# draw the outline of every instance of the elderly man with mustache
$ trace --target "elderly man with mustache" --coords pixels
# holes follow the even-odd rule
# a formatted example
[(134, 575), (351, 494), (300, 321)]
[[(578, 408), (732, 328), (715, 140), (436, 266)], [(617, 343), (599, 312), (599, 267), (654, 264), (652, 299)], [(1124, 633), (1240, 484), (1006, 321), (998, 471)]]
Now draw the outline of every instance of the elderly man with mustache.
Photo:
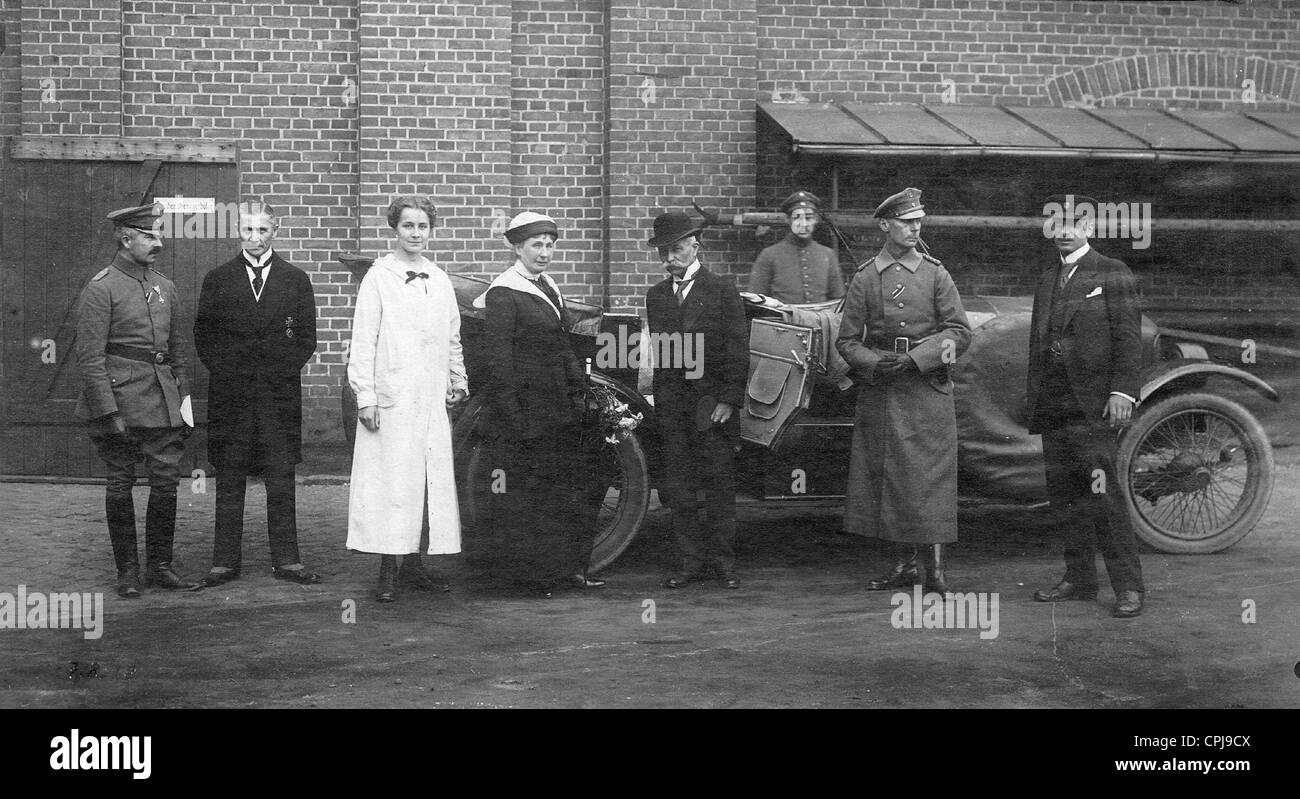
[(171, 567), (181, 458), (192, 421), (183, 335), (184, 315), (174, 282), (152, 269), (163, 245), (156, 229), (160, 211), (154, 204), (116, 210), (106, 216), (113, 224), (118, 249), (111, 264), (93, 276), (78, 298), (75, 357), (83, 385), (76, 416), (91, 423), (91, 438), (108, 469), (105, 509), (117, 572), (116, 592), (123, 598), (139, 598), (141, 582), (132, 491), (136, 462), (144, 461), (151, 484), (145, 522), (146, 556), (145, 584), (167, 589), (191, 590), (199, 586), (179, 576)]

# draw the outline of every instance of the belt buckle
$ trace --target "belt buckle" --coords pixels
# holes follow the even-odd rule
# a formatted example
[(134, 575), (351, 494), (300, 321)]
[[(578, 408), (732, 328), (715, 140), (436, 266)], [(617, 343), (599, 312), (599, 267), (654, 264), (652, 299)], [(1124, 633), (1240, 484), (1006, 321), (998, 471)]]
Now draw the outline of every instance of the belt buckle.
[(154, 352), (153, 359), (156, 364), (164, 364), (166, 357), (166, 353), (162, 352)]

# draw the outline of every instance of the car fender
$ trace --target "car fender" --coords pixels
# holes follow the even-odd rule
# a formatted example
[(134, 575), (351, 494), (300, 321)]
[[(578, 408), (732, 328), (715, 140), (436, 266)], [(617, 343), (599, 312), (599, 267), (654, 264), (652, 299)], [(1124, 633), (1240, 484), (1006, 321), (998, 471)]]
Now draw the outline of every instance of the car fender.
[(1281, 400), (1278, 391), (1261, 378), (1237, 368), (1212, 362), (1194, 359), (1181, 359), (1161, 363), (1153, 374), (1148, 375), (1140, 393), (1140, 402), (1146, 402), (1158, 395), (1176, 389), (1179, 385), (1190, 384), (1199, 387), (1208, 377), (1217, 376), (1235, 380), (1255, 390), (1262, 396), (1275, 402)]

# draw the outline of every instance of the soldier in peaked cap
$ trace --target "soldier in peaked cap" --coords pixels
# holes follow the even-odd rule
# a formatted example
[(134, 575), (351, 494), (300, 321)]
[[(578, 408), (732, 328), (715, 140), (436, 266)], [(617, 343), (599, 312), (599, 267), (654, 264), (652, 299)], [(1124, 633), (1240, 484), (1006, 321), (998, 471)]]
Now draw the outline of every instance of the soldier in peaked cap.
[(917, 561), (917, 544), (926, 545), (925, 590), (947, 594), (943, 546), (957, 538), (957, 432), (949, 368), (969, 345), (971, 332), (957, 289), (940, 261), (917, 251), (924, 212), (920, 189), (908, 188), (886, 199), (874, 213), (887, 240), (878, 255), (860, 268), (849, 285), (837, 346), (860, 384), (850, 464), (849, 493), (844, 522), (846, 531), (894, 542), (895, 562), (886, 574), (868, 583), (869, 590), (908, 588), (921, 582)]
[(183, 333), (186, 326), (175, 285), (152, 268), (163, 245), (156, 231), (160, 210), (153, 204), (121, 209), (108, 214), (118, 246), (113, 262), (94, 276), (78, 297), (76, 358), (83, 385), (76, 416), (92, 423), (91, 437), (108, 469), (105, 510), (117, 571), (117, 593), (126, 599), (140, 596), (140, 573), (132, 492), (135, 464), (143, 459), (149, 476), (150, 486), (145, 525), (146, 549), (145, 584), (170, 589), (191, 589), (197, 587), (171, 569), (180, 460), (192, 421)]
[(797, 191), (785, 199), (780, 209), (789, 219), (789, 232), (783, 240), (764, 249), (755, 262), (749, 278), (749, 291), (771, 296), (787, 304), (817, 303), (842, 297), (845, 291), (835, 251), (813, 240), (813, 234), (820, 219), (821, 201), (808, 191)]

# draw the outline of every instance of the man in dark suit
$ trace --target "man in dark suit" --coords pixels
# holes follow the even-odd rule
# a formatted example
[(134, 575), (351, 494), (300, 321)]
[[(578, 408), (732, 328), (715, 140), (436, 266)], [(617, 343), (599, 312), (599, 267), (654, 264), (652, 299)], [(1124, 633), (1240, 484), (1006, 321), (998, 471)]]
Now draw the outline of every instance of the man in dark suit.
[[(734, 451), (739, 435), (739, 414), (748, 368), (748, 330), (741, 300), (733, 281), (703, 268), (698, 259), (700, 227), (693, 224), (685, 213), (669, 212), (655, 218), (650, 246), (655, 247), (670, 277), (650, 288), (645, 302), (652, 339), (659, 341), (653, 380), (656, 414), (662, 433), (665, 481), (674, 529), (683, 560), (682, 571), (664, 584), (677, 589), (700, 578), (709, 565), (718, 570), (725, 588), (739, 588), (734, 569), (735, 508)], [(700, 503), (698, 491), (704, 489), (705, 501)], [(708, 520), (699, 518), (703, 509)]]
[(1056, 588), (1035, 592), (1034, 599), (1045, 602), (1096, 599), (1095, 551), (1100, 548), (1117, 601), (1112, 615), (1122, 618), (1138, 616), (1143, 609), (1144, 589), (1135, 536), (1119, 490), (1114, 457), (1119, 430), (1130, 421), (1139, 394), (1141, 358), (1140, 315), (1134, 278), (1125, 264), (1092, 250), (1087, 238), (1093, 235), (1096, 201), (1086, 197), (1071, 195), (1048, 200), (1049, 218), (1043, 232), (1053, 239), (1059, 255), (1043, 272), (1034, 299), (1026, 405), (1029, 432), (1042, 434), (1048, 495), (1055, 520), (1064, 537), (1066, 572)]
[(301, 457), (301, 371), (316, 349), (316, 316), (314, 294), (307, 274), (273, 252), (272, 242), (279, 225), (270, 206), (255, 202), (240, 205), (241, 254), (210, 272), (203, 281), (195, 327), (196, 350), (210, 373), (208, 417), (208, 459), (218, 469), (213, 567), (204, 582), (211, 587), (239, 578), (246, 481), (251, 474), (265, 478), (272, 571), (276, 578), (302, 584), (319, 583), (320, 576), (302, 567), (298, 553), (294, 470)]

